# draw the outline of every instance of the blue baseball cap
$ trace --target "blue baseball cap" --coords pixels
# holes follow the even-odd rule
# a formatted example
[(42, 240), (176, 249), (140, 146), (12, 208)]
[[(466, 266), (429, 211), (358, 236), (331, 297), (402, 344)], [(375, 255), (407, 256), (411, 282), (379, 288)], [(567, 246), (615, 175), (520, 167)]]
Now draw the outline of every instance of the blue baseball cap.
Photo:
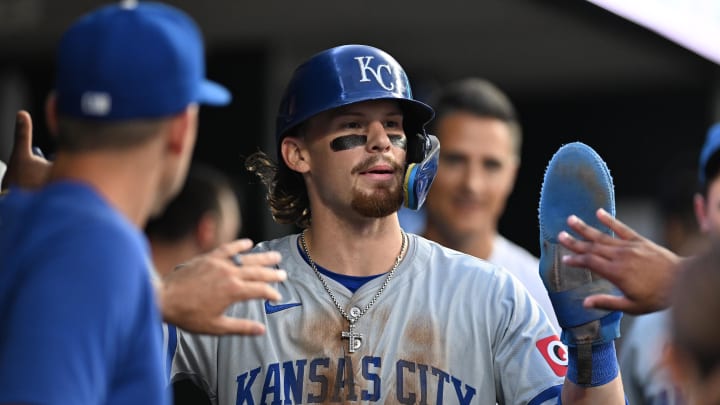
[(710, 160), (720, 149), (720, 123), (715, 123), (708, 131), (707, 136), (704, 144), (701, 150), (699, 162), (699, 178), (700, 184), (704, 186), (707, 180), (707, 176), (711, 173), (707, 173), (707, 166)]
[(403, 68), (392, 56), (380, 49), (371, 46), (351, 44), (334, 47), (316, 54), (299, 66), (294, 72), (287, 86), (282, 99), (276, 122), (276, 141), (278, 145), (291, 129), (321, 112), (363, 101), (388, 99), (397, 100), (404, 113), (404, 123), (406, 132), (409, 137), (424, 130), (424, 126), (433, 118), (434, 112), (431, 107), (413, 98), (409, 80)]
[(227, 105), (231, 99), (230, 92), (224, 87), (205, 78), (204, 48), (201, 33), (192, 19), (182, 11), (163, 4), (147, 2), (127, 2), (99, 8), (76, 21), (65, 33), (61, 39), (57, 56), (56, 86), (57, 108), (59, 115), (77, 118), (108, 121), (155, 118), (173, 115), (182, 111), (190, 104)]

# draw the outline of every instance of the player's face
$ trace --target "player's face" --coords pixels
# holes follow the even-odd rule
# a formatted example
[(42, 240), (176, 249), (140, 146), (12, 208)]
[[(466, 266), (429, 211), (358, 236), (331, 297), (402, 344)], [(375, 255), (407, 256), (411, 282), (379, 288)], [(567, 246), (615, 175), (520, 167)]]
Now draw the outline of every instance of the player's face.
[(336, 205), (340, 207), (349, 207), (361, 216), (377, 218), (387, 216), (397, 211), (402, 203), (402, 184), (407, 141), (403, 129), (403, 115), (396, 101), (378, 100), (358, 103), (336, 109), (320, 114), (309, 121), (306, 138), (308, 150), (310, 154), (310, 176), (308, 186), (309, 192), (317, 195), (324, 205)]
[(505, 206), (506, 201), (512, 189), (518, 165), (509, 128), (504, 122), (493, 118), (479, 117), (465, 112), (456, 112), (443, 117), (436, 127), (441, 144), (438, 172), (429, 193), (426, 203), (428, 219), (436, 228), (452, 233), (455, 238), (481, 232), (494, 231)]
[(700, 219), (701, 227), (703, 231), (714, 237), (720, 237), (720, 175), (712, 180), (708, 188), (706, 197), (704, 200), (704, 207), (701, 208)]

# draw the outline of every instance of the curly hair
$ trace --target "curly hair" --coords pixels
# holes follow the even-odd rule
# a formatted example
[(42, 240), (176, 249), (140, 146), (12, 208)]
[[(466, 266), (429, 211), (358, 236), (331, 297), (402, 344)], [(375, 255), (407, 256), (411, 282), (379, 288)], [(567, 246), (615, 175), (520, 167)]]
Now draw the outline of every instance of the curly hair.
[(311, 211), (305, 182), (301, 174), (288, 168), (281, 159), (279, 163), (274, 162), (265, 152), (260, 151), (252, 154), (245, 160), (245, 168), (250, 172), (255, 173), (267, 189), (266, 199), (270, 206), (270, 210), (274, 220), (280, 224), (294, 224), (301, 228), (307, 228), (311, 222)]

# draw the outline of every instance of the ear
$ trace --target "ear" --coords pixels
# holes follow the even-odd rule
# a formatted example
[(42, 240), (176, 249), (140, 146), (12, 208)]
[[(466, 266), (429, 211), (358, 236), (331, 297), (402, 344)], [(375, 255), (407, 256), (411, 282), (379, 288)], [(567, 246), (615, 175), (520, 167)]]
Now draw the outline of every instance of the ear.
[(694, 194), (694, 209), (697, 221), (701, 232), (706, 233), (710, 232), (710, 226), (707, 215), (705, 198), (699, 193)]
[(57, 99), (56, 94), (53, 90), (48, 96), (45, 103), (46, 124), (49, 130), (52, 135), (57, 135), (58, 128), (57, 109)]
[(305, 147), (303, 140), (295, 137), (288, 136), (283, 139), (281, 143), (281, 151), (282, 158), (286, 165), (292, 170), (302, 173), (308, 172), (310, 170), (309, 163), (309, 156)]
[(197, 127), (198, 106), (192, 103), (182, 112), (171, 118), (167, 124), (168, 142), (168, 150), (173, 154), (179, 155), (188, 148), (193, 148), (194, 146)]
[(195, 239), (198, 246), (201, 250), (201, 252), (206, 252), (215, 248), (215, 243), (217, 238), (218, 224), (215, 217), (212, 213), (208, 212), (203, 214), (198, 223), (195, 230)]

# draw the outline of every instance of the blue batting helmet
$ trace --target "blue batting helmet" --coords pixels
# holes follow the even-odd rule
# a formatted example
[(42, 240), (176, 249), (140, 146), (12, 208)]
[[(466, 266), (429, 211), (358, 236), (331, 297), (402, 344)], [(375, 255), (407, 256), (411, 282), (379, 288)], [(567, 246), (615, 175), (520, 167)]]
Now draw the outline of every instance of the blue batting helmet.
[(434, 115), (433, 108), (413, 98), (408, 79), (403, 69), (395, 59), (384, 51), (370, 46), (360, 45), (343, 45), (323, 51), (315, 55), (296, 69), (285, 91), (277, 117), (276, 128), (276, 140), (278, 148), (282, 139), (294, 128), (315, 115), (328, 110), (362, 101), (386, 99), (398, 100), (403, 113), (404, 130), (408, 139), (408, 162), (421, 162), (432, 149), (424, 128)]

